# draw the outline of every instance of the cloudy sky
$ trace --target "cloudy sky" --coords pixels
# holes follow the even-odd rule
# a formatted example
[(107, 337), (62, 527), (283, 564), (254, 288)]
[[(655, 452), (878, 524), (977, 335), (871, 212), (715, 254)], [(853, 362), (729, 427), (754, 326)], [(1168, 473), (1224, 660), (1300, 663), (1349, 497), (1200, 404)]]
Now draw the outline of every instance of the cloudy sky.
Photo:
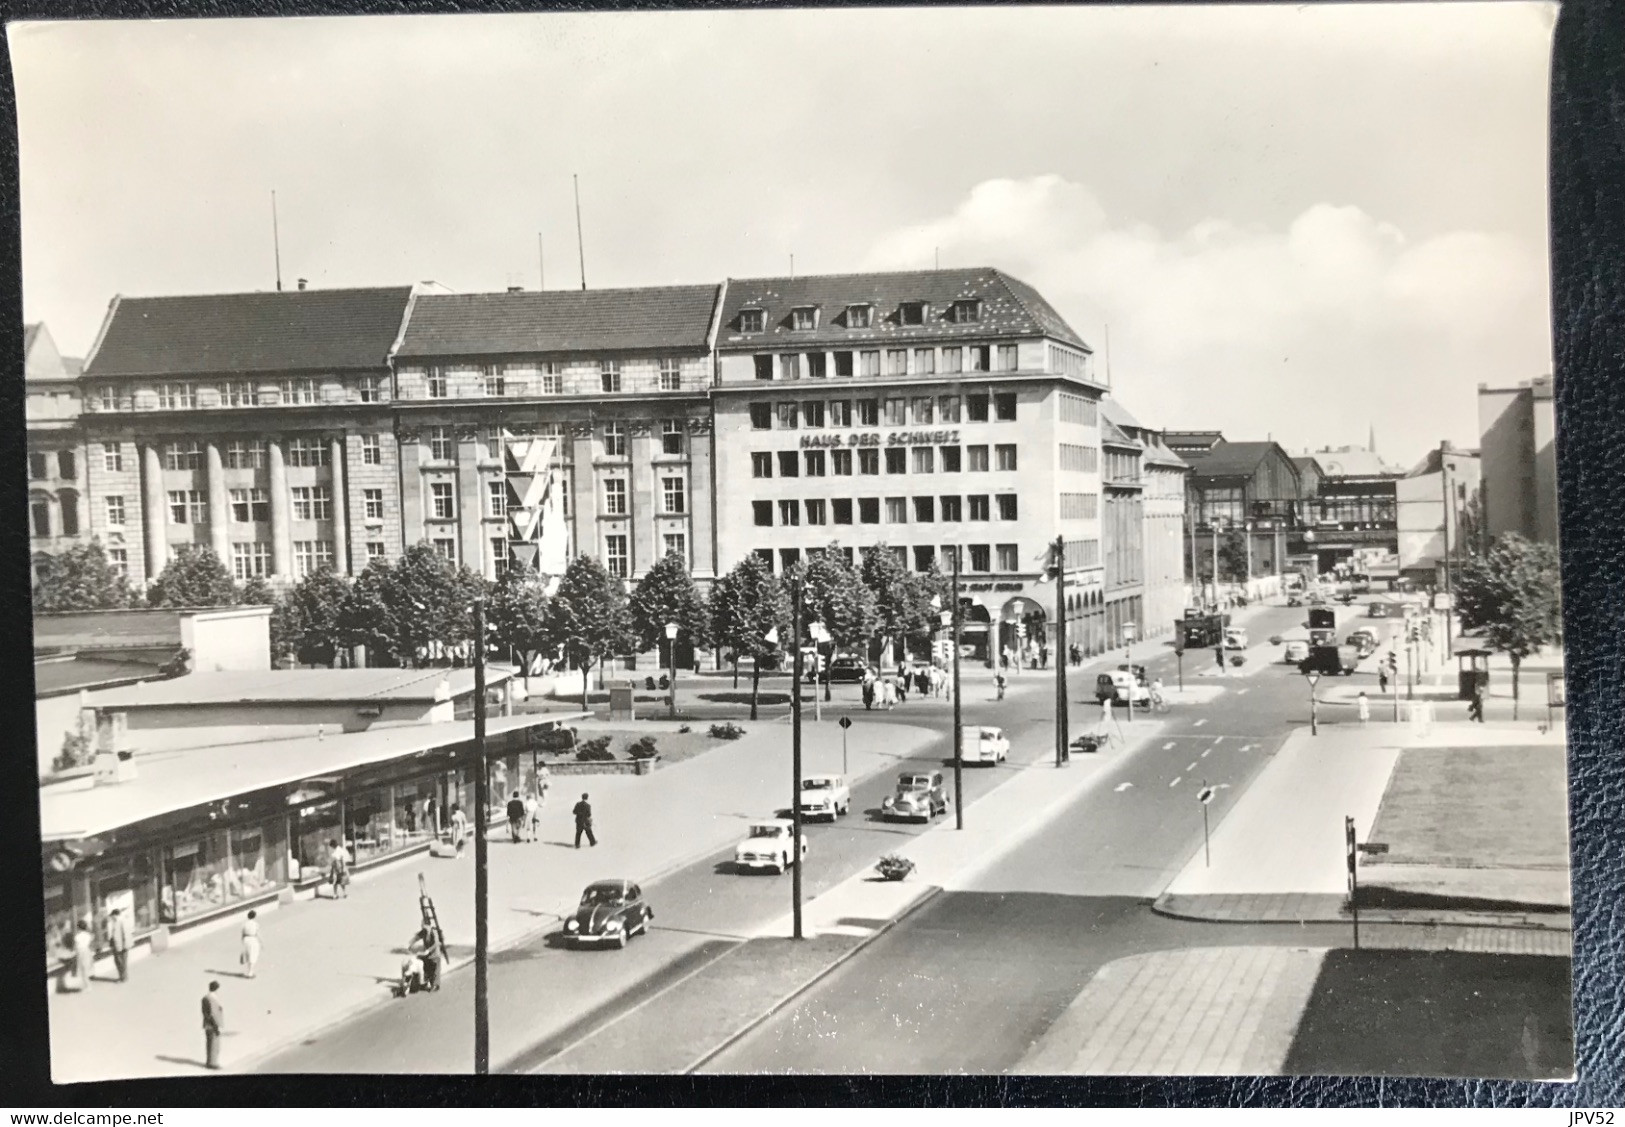
[(46, 322), (65, 353), (86, 353), (112, 296), (273, 289), (270, 191), (277, 190), (284, 278), (329, 287), (435, 280), (461, 292), (539, 284), (538, 233), (549, 288), (579, 285), (570, 176), (581, 176), (587, 280), (594, 288), (706, 280), (798, 271), (998, 265), (1037, 285), (1102, 356), (1108, 350), (1115, 393), (1149, 426), (1221, 428), (1233, 439), (1273, 437), (1292, 448), (1363, 443), (1372, 424), (1384, 457), (1408, 465), (1441, 439), (1476, 445), (1475, 385), (1513, 383), (1550, 371), (1546, 214), (1547, 83), (1553, 7), (1462, 4), (1198, 9), (947, 9), (48, 24), (12, 26), (20, 131), (25, 317)]

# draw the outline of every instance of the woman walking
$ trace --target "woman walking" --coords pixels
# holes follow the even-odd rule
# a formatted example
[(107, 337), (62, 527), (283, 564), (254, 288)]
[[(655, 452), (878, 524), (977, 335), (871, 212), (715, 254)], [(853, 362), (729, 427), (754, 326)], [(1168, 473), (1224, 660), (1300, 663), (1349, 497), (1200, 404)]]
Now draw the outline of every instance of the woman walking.
[(336, 840), (330, 840), (328, 844), (329, 848), (329, 881), (332, 898), (347, 897), (350, 878), (350, 855), (348, 850)]
[(255, 978), (257, 973), (257, 965), (261, 952), (261, 942), (259, 932), (259, 924), (256, 911), (250, 909), (241, 930), (242, 949), (240, 960), (245, 978)]

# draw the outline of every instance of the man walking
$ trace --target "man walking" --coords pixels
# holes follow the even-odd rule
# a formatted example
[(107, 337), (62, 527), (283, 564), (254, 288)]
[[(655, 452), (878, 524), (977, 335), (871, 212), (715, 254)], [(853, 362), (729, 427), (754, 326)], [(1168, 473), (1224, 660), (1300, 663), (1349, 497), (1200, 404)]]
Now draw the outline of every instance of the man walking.
[(212, 1070), (219, 1070), (219, 1041), (223, 1032), (224, 1010), (219, 995), (220, 985), (218, 981), (211, 981), (202, 1000), (202, 1023), (205, 1036), (206, 1054), (205, 1067)]
[(1484, 724), (1484, 690), (1482, 685), (1475, 685), (1472, 697), (1469, 703), (1469, 720)]
[(532, 792), (524, 801), (524, 807), (528, 840), (532, 843), (539, 840), (541, 807), (541, 802), (536, 793)]
[(119, 983), (127, 982), (127, 969), (130, 944), (130, 934), (127, 922), (123, 918), (121, 909), (113, 908), (107, 924), (107, 940), (111, 951)]
[(1214, 652), (1217, 665), (1221, 674), (1225, 671), (1225, 663), (1224, 648), (1222, 643), (1214, 647)]
[(520, 843), (522, 839), (526, 812), (524, 803), (520, 796), (519, 791), (514, 790), (506, 807), (506, 811), (510, 829), (511, 843)]
[(595, 847), (597, 843), (592, 824), (593, 813), (588, 794), (583, 792), (580, 801), (572, 808), (575, 821), (575, 848), (580, 849), (582, 836), (585, 835), (591, 846)]

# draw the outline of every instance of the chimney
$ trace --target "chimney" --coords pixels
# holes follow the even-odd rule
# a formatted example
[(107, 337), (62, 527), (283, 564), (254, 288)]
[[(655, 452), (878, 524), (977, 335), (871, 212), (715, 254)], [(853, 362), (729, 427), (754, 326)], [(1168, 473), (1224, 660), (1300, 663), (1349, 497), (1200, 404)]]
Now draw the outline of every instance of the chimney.
[(304, 278), (297, 278), (297, 290), (302, 291), (307, 289), (308, 280)]
[(519, 285), (509, 285), (506, 292), (510, 294), (523, 292), (523, 286)]

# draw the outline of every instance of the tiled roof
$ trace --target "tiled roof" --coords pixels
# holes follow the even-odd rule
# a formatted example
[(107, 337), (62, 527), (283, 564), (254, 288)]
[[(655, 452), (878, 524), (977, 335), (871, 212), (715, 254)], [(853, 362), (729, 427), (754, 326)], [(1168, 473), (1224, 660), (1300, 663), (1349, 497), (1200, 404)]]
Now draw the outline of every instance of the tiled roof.
[[(1089, 347), (1035, 289), (995, 268), (980, 268), (768, 278), (729, 279), (716, 343), (723, 350), (741, 350), (764, 346), (837, 345), (911, 340), (984, 339), (991, 335), (1029, 336), (1044, 335), (1088, 351)], [(967, 324), (951, 323), (947, 318), (954, 301), (977, 298), (982, 302), (980, 321)], [(846, 311), (850, 305), (873, 305), (871, 328), (847, 328)], [(818, 308), (817, 326), (809, 331), (791, 329), (791, 310), (804, 307)], [(764, 310), (764, 332), (742, 334), (739, 313), (746, 308)], [(921, 325), (901, 325), (900, 305), (914, 302), (926, 302), (926, 312)]]
[(661, 287), (420, 296), (415, 303), (397, 356), (414, 357), (564, 353), (666, 348), (690, 350), (706, 348), (719, 289), (715, 284)]
[(114, 299), (99, 343), (85, 364), (86, 377), (194, 375), (288, 371), (326, 371), (382, 368), (398, 336), (412, 290), (408, 287), (373, 288)]
[(25, 324), (24, 356), (26, 356), (28, 352), (32, 347), (42, 325), (43, 324), (39, 322)]
[(1127, 427), (1142, 430), (1146, 429), (1114, 396), (1104, 396), (1099, 402), (1099, 410), (1102, 417), (1121, 427)]
[(1247, 442), (1222, 442), (1207, 453), (1190, 459), (1196, 476), (1206, 478), (1250, 476), (1272, 451), (1280, 449), (1273, 441), (1251, 441)]
[(1165, 443), (1171, 448), (1186, 456), (1191, 454), (1209, 451), (1225, 441), (1221, 431), (1183, 431), (1167, 430), (1163, 435)]

